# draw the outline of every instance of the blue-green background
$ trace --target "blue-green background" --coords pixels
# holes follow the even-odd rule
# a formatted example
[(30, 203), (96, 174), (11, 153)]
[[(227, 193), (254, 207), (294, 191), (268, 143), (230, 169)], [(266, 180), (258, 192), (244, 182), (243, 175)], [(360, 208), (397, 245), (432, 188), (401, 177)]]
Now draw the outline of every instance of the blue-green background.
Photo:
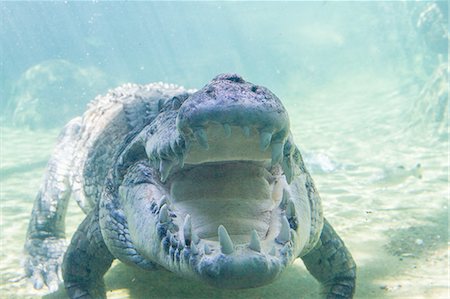
[[(281, 98), (290, 114), (292, 134), (306, 159), (323, 201), (325, 214), (351, 250), (358, 264), (357, 298), (445, 298), (448, 294), (448, 8), (447, 1), (420, 1), (200, 2), (37, 2), (2, 2), (0, 6), (0, 197), (1, 212), (0, 235), (0, 298), (64, 297), (63, 290), (47, 296), (45, 290), (37, 291), (25, 280), (16, 280), (23, 273), (20, 264), (26, 229), (33, 202), (59, 130), (71, 118), (82, 113), (90, 99), (122, 83), (132, 82), (143, 84), (156, 81), (180, 84), (188, 88), (200, 88), (218, 73), (235, 72), (254, 83), (266, 86)], [(298, 260), (277, 282), (263, 288), (233, 291), (216, 290), (162, 271), (145, 273), (117, 263), (106, 276), (109, 298), (316, 298), (320, 288)], [(72, 234), (83, 215), (73, 203), (67, 219), (68, 237)], [(410, 170), (420, 163), (424, 172), (420, 180)]]

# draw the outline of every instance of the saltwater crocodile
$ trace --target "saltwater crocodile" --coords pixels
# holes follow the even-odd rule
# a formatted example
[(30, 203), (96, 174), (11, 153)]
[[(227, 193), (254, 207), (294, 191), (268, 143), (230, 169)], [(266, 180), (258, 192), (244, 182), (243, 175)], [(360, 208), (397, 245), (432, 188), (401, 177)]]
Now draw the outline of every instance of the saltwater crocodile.
[[(279, 99), (266, 88), (245, 81), (236, 74), (222, 74), (197, 92), (170, 84), (125, 85), (96, 98), (82, 117), (72, 120), (63, 130), (48, 165), (44, 181), (37, 196), (27, 234), (25, 270), (37, 289), (45, 284), (52, 290), (57, 288), (61, 269), (65, 287), (70, 298), (105, 298), (103, 276), (114, 259), (145, 269), (153, 269), (160, 266), (185, 277), (198, 279), (216, 287), (225, 288), (249, 288), (268, 284), (276, 278), (299, 256), (313, 276), (322, 284), (327, 298), (352, 298), (355, 288), (356, 266), (343, 242), (322, 215), (321, 200), (290, 132), (288, 114)], [(87, 216), (79, 226), (66, 251), (64, 220), (69, 196), (74, 197)]]

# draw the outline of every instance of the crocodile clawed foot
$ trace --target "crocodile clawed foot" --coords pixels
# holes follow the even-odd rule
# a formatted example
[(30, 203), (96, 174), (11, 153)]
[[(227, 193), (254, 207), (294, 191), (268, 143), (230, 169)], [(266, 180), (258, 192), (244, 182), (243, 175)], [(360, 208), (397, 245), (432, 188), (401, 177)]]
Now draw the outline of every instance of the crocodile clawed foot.
[(61, 269), (62, 257), (65, 251), (66, 245), (64, 239), (54, 238), (49, 238), (45, 239), (28, 239), (25, 248), (27, 255), (24, 262), (25, 270), (25, 275), (30, 278), (35, 288), (40, 290), (45, 284), (51, 292), (58, 290), (59, 283), (62, 281)]
[(330, 286), (327, 290), (326, 295), (326, 299), (342, 299), (353, 298), (355, 287), (355, 277), (350, 277), (346, 278), (342, 278), (337, 282), (336, 282)]

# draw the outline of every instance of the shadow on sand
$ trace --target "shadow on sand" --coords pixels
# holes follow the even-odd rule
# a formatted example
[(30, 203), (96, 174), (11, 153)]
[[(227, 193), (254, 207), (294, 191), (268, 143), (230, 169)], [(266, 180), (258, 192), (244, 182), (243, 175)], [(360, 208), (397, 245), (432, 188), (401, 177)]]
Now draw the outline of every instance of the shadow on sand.
[[(196, 281), (184, 279), (164, 270), (159, 270), (148, 272), (127, 266), (116, 261), (105, 277), (108, 293), (108, 298), (142, 298), (187, 299), (192, 298), (201, 299), (206, 298), (210, 299), (233, 298), (267, 299), (278, 298), (282, 299), (301, 298), (311, 299), (319, 298), (319, 285), (303, 266), (301, 260), (297, 260), (294, 264), (285, 271), (280, 279), (269, 285), (255, 289), (229, 290), (216, 289)], [(359, 249), (355, 248), (355, 257), (358, 264), (358, 255), (369, 255), (369, 260), (358, 265), (358, 278), (355, 298), (405, 298), (400, 294), (389, 291), (388, 287), (382, 285), (384, 281), (396, 281), (411, 269), (413, 264), (420, 264), (424, 262), (426, 256), (430, 256), (435, 252), (446, 248), (447, 232), (447, 210), (435, 214), (434, 217), (427, 218), (427, 223), (423, 225), (386, 231), (386, 238), (384, 242), (376, 242), (367, 248), (368, 243), (363, 244)], [(61, 284), (60, 291), (44, 296), (45, 299), (67, 298)], [(401, 245), (404, 251), (413, 255), (406, 255), (394, 250)], [(416, 244), (418, 239), (422, 240), (423, 244)]]

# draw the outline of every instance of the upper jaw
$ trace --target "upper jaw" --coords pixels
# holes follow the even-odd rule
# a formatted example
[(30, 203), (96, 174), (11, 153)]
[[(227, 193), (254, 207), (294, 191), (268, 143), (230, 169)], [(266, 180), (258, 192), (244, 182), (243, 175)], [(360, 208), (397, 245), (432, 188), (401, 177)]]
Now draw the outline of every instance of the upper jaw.
[(281, 164), (287, 179), (290, 183), (292, 177), (291, 156), (293, 152), (292, 142), (290, 142), (289, 129), (290, 124), (287, 112), (279, 99), (266, 88), (244, 81), (240, 76), (233, 74), (222, 74), (215, 78), (203, 88), (191, 95), (176, 109), (164, 112), (158, 115), (148, 130), (145, 147), (147, 154), (155, 168), (159, 170), (161, 181), (165, 182), (174, 170), (183, 168), (184, 164), (197, 164), (209, 162), (247, 160), (262, 161), (270, 165)]
[[(194, 132), (182, 134), (178, 131), (164, 130), (145, 136), (145, 149), (148, 157), (153, 167), (159, 174), (160, 179), (163, 184), (175, 173), (183, 169), (185, 164), (192, 165), (215, 162), (240, 161), (253, 161), (262, 163), (267, 168), (279, 164), (288, 183), (292, 182), (293, 174), (292, 156), (295, 148), (290, 135), (278, 132), (260, 132), (256, 126), (230, 126), (212, 122)], [(173, 127), (173, 123), (167, 122), (166, 127)]]

